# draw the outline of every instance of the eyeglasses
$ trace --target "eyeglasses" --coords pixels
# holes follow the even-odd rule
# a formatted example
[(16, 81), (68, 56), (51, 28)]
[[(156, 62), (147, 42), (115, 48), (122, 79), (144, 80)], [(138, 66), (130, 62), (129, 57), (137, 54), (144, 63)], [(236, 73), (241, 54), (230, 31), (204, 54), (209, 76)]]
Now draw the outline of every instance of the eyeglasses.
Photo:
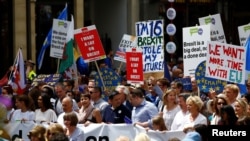
[(222, 102), (218, 102), (217, 105), (224, 105), (226, 104)]

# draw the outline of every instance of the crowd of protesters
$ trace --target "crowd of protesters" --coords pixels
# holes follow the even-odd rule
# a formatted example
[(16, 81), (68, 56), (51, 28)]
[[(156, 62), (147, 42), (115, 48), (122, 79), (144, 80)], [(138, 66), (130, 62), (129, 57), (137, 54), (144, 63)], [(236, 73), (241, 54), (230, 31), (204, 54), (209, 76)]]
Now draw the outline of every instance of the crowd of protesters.
[[(77, 124), (83, 124), (87, 127), (90, 124), (106, 123), (106, 124), (129, 123), (141, 126), (149, 130), (153, 130), (161, 132), (170, 131), (183, 131), (188, 134), (191, 131), (197, 131), (202, 141), (208, 140), (203, 132), (199, 132), (201, 128), (205, 128), (209, 125), (250, 125), (250, 82), (246, 83), (248, 92), (241, 95), (239, 87), (235, 84), (228, 84), (224, 86), (223, 92), (218, 93), (212, 90), (205, 94), (201, 95), (194, 76), (190, 76), (192, 86), (192, 90), (185, 90), (181, 81), (178, 78), (183, 78), (183, 60), (179, 59), (177, 63), (173, 66), (169, 66), (171, 76), (171, 80), (164, 78), (155, 78), (151, 76), (147, 79), (143, 85), (134, 85), (126, 83), (126, 73), (121, 74), (122, 82), (112, 91), (108, 92), (101, 87), (97, 86), (95, 78), (90, 75), (78, 75), (78, 82), (76, 86), (75, 80), (64, 80), (57, 82), (53, 87), (44, 82), (39, 83), (35, 86), (30, 88), (24, 93), (20, 95), (15, 95), (11, 86), (7, 84), (1, 87), (2, 96), (11, 98), (12, 103), (5, 106), (7, 113), (4, 119), (5, 123), (16, 121), (34, 121), (37, 123), (41, 123), (45, 122), (50, 123), (48, 128), (38, 125), (31, 130), (29, 136), (31, 140), (38, 140), (43, 141), (47, 140), (52, 141), (55, 134), (66, 140), (64, 136), (58, 134), (63, 133), (70, 140), (78, 141), (82, 140), (84, 133), (81, 129), (77, 127)], [(127, 138), (122, 135), (118, 138)], [(155, 90), (161, 88), (161, 92)], [(134, 140), (138, 140), (139, 136)], [(103, 98), (108, 96), (108, 99)]]

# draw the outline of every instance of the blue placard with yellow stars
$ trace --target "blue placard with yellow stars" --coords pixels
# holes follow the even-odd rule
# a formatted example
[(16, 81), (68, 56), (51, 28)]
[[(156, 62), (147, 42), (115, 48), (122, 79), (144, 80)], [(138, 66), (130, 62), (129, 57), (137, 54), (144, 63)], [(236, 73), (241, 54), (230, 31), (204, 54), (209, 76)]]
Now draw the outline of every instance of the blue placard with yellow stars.
[(209, 92), (210, 90), (214, 90), (218, 93), (224, 92), (223, 91), (224, 86), (228, 83), (226, 81), (217, 79), (211, 78), (205, 76), (206, 66), (206, 61), (204, 61), (200, 63), (197, 67), (195, 73), (195, 78), (198, 86), (200, 90), (200, 91), (205, 92)]
[[(96, 85), (101, 87), (105, 86), (106, 90), (110, 90), (108, 91), (114, 90), (116, 86), (120, 84), (121, 80), (121, 78), (113, 69), (107, 68), (101, 68), (100, 71), (100, 75), (99, 74), (95, 75)], [(100, 77), (101, 74), (102, 78)], [(102, 84), (104, 83), (104, 85)], [(103, 80), (103, 83), (102, 82)]]

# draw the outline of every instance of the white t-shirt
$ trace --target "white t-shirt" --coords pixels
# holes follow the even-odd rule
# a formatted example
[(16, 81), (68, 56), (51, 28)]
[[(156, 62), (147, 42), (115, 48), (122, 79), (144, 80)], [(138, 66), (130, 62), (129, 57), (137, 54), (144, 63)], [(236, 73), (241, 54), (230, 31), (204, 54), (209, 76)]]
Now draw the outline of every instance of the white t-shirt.
[(172, 123), (176, 114), (177, 114), (177, 111), (178, 113), (181, 109), (179, 105), (178, 105), (173, 109), (168, 111), (164, 105), (163, 114), (163, 118), (165, 122), (165, 124), (168, 130), (172, 129), (171, 128)]
[(187, 116), (189, 114), (188, 110), (185, 114), (183, 111), (179, 111), (179, 113), (178, 111), (172, 123), (171, 128), (170, 130), (174, 131), (179, 130), (177, 131), (181, 130), (182, 132), (183, 128), (183, 124), (185, 116)]
[(48, 109), (44, 112), (41, 111), (41, 109), (36, 109), (35, 112), (35, 121), (38, 122), (44, 121), (49, 122), (56, 122), (57, 120), (57, 116), (54, 110), (50, 109)]
[(191, 117), (190, 113), (186, 116), (185, 117), (183, 123), (184, 123), (182, 129), (184, 129), (186, 127), (195, 126), (193, 125), (202, 124), (207, 125), (208, 124), (207, 119), (205, 116), (200, 113), (199, 114), (195, 119), (194, 121), (190, 121), (190, 115)]
[(11, 116), (11, 121), (18, 121), (22, 120), (33, 121), (35, 120), (35, 112), (33, 111), (29, 111), (23, 112), (22, 113), (20, 109), (18, 109), (14, 111), (12, 117)]

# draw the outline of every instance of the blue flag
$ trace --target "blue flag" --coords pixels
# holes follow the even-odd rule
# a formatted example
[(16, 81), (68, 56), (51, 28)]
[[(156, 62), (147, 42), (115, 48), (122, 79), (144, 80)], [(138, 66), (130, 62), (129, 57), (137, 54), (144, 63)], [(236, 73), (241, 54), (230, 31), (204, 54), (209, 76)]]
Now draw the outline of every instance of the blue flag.
[[(39, 54), (37, 59), (38, 63), (38, 69), (41, 69), (42, 64), (45, 52), (45, 51), (51, 44), (52, 28), (51, 28), (47, 35), (47, 37), (46, 37), (42, 47)], [(68, 10), (67, 5), (66, 3), (65, 7), (58, 17), (57, 19), (63, 20), (67, 20), (68, 14)]]
[(245, 44), (246, 56), (246, 71), (250, 71), (250, 61), (249, 63), (250, 59), (250, 36), (249, 36)]
[(167, 62), (165, 62), (164, 65), (164, 77), (167, 78), (171, 83), (172, 80), (169, 70)]
[(248, 78), (250, 75), (250, 61), (249, 63), (250, 59), (250, 36), (249, 36), (244, 46), (245, 47), (246, 55), (246, 60), (245, 73), (246, 77), (245, 78), (245, 84), (238, 84), (238, 86), (240, 89), (240, 93), (243, 94), (247, 93), (247, 91), (246, 84), (248, 80)]

